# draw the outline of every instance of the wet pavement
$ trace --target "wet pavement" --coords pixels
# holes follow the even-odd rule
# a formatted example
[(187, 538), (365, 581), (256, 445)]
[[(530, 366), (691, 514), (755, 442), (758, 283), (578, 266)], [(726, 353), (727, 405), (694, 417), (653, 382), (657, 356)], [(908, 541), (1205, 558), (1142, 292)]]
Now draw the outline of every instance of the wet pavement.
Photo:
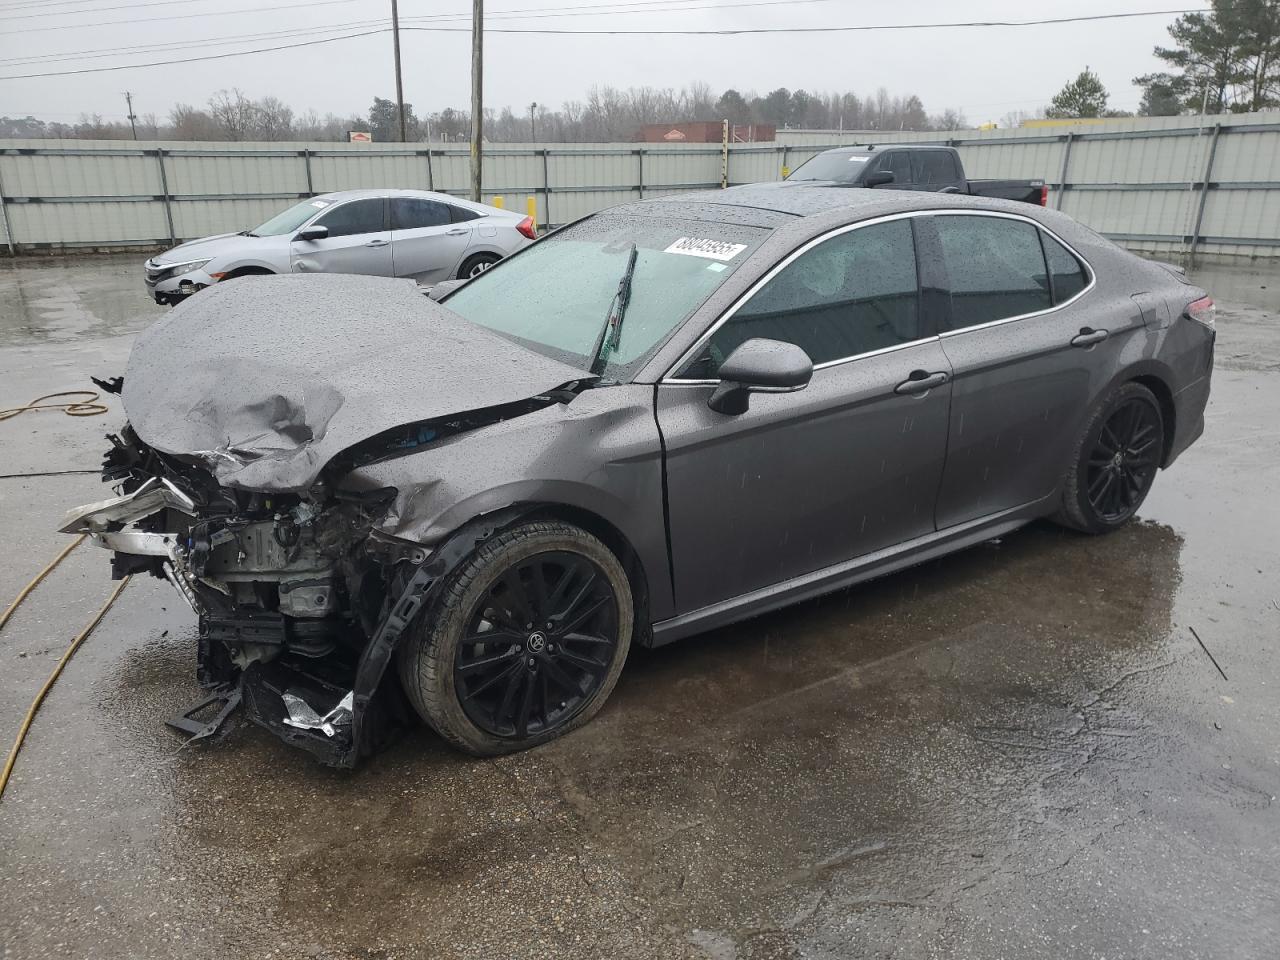
[[(1220, 310), (1219, 358), (1205, 436), (1159, 479), (1139, 522), (1108, 538), (1084, 538), (1044, 524), (890, 578), (659, 650), (634, 652), (610, 705), (582, 731), (526, 754), (483, 762), (457, 755), (423, 729), (350, 775), (326, 770), (257, 729), (240, 728), (214, 747), (181, 749), (161, 721), (193, 698), (194, 619), (165, 583), (135, 579), (67, 669), (37, 718), (0, 809), (0, 953), (3, 957), (558, 958), (957, 957), (1272, 958), (1280, 941), (1280, 584), (1280, 270), (1210, 272), (1201, 282), (1236, 299)], [(163, 313), (144, 301), (136, 257), (0, 264), (0, 408), (122, 370), (131, 333)], [(66, 541), (52, 529), (66, 507), (104, 495), (91, 471), (120, 409), (84, 420), (45, 412), (0, 423), (0, 498), (6, 558), (0, 564), (0, 603), (5, 603)], [(0, 633), (0, 744), (6, 750), (27, 704), (65, 646), (111, 590), (104, 553), (75, 551)], [(1192, 635), (1192, 627), (1215, 655), (1224, 679)]]

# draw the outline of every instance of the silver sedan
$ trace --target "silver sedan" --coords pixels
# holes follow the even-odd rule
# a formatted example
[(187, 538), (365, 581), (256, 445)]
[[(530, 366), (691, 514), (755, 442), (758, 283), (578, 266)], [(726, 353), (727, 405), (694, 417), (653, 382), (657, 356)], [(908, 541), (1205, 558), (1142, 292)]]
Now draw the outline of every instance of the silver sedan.
[(409, 278), (424, 284), (474, 276), (537, 238), (534, 220), (522, 214), (437, 193), (414, 190), (352, 190), (321, 195), (300, 202), (253, 229), (185, 242), (145, 262), (145, 281), (148, 294), (159, 303), (175, 303), (220, 280), (255, 274), (342, 273)]

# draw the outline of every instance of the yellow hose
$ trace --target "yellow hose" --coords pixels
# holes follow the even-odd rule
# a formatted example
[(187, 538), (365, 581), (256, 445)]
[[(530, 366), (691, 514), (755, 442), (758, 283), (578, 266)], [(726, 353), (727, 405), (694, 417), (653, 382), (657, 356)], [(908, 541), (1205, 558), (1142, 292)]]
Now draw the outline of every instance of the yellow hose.
[[(93, 391), (67, 391), (42, 396), (23, 406), (0, 410), (0, 421), (6, 420), (26, 412), (37, 412), (43, 410), (63, 410), (67, 415), (80, 417), (101, 415), (109, 412), (109, 408), (103, 404), (98, 402), (100, 395)], [(63, 397), (78, 397), (82, 399), (58, 403), (42, 403), (42, 401)]]
[[(55, 667), (51, 674), (39, 691), (24, 718), (0, 776), (0, 797), (2, 797), (9, 780), (19, 752), (29, 729), (40, 706), (74, 653), (97, 626), (128, 583), (132, 575), (127, 575), (122, 579), (90, 622), (74, 639)], [(61, 562), (69, 553), (86, 538), (82, 535), (67, 547), (28, 584), (0, 617), (1, 629), (19, 605), (41, 580)]]
[(86, 539), (87, 534), (82, 534), (60, 552), (57, 557), (42, 570), (21, 591), (0, 617), (0, 629), (2, 629), (19, 606), (31, 592), (63, 559)]

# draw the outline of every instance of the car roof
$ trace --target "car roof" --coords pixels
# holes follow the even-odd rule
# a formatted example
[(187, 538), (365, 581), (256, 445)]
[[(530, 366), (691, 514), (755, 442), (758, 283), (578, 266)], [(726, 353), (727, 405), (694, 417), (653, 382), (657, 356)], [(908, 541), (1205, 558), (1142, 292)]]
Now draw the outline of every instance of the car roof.
[(877, 145), (873, 144), (841, 146), (821, 151), (822, 154), (840, 153), (857, 154), (870, 154), (884, 152), (890, 150), (931, 151), (949, 150), (955, 149), (944, 144), (891, 143)]
[(918, 191), (896, 191), (837, 186), (805, 186), (795, 182), (778, 181), (672, 195), (638, 201), (611, 208), (610, 213), (669, 216), (686, 219), (713, 220), (771, 227), (793, 223), (795, 219), (843, 214), (850, 221), (916, 210), (937, 209), (977, 209), (1029, 215), (1044, 208), (1008, 200)]
[(437, 192), (413, 189), (375, 188), (371, 189), (356, 189), (319, 194), (315, 199), (323, 199), (335, 203), (354, 199), (388, 197), (404, 197), (435, 200), (469, 208), (489, 211), (498, 209), (475, 203), (466, 199)]

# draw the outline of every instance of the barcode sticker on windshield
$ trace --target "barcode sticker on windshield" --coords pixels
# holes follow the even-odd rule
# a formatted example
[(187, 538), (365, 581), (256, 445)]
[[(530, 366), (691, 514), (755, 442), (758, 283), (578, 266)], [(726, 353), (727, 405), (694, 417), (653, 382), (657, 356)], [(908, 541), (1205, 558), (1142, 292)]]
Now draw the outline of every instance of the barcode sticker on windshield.
[(868, 161), (870, 159), (868, 156), (852, 155), (848, 157), (848, 162), (858, 162), (860, 163)]
[(729, 261), (745, 249), (747, 245), (704, 238), (680, 237), (662, 252), (668, 253), (695, 256), (722, 261)]

